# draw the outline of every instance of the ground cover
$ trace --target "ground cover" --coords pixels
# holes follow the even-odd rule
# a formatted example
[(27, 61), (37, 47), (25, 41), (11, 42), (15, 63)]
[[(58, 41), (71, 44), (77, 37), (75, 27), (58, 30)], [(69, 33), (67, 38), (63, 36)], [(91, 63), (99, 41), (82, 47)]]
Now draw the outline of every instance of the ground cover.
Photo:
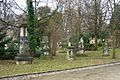
[(102, 56), (102, 50), (96, 51), (87, 51), (85, 52), (86, 56), (80, 55), (78, 55), (74, 61), (70, 61), (66, 60), (66, 53), (59, 53), (54, 57), (52, 58), (54, 59), (50, 59), (47, 57), (36, 58), (33, 60), (33, 64), (21, 65), (16, 65), (14, 61), (11, 60), (7, 61), (9, 60), (5, 61), (0, 61), (0, 77), (6, 76), (10, 76), (24, 74), (30, 73), (43, 72), (54, 70), (68, 69), (71, 68), (80, 67), (92, 65), (99, 64), (107, 63), (111, 62), (120, 61), (120, 49), (117, 49), (116, 52), (116, 59), (111, 59), (112, 52), (111, 51), (113, 50), (110, 50), (110, 56)]

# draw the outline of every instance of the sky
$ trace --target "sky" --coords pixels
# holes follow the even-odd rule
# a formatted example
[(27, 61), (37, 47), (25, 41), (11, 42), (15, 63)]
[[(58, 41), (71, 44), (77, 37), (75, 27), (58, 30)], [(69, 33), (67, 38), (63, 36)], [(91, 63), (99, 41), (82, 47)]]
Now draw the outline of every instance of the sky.
[[(47, 5), (52, 8), (52, 9), (56, 9), (55, 1), (54, 0), (38, 0), (36, 1), (40, 1), (39, 5), (37, 6), (46, 6)], [(25, 10), (26, 10), (26, 0), (15, 0), (20, 7)], [(15, 13), (18, 14), (22, 14), (24, 12), (21, 10), (17, 10), (16, 8)], [(47, 1), (48, 1), (48, 5), (47, 2)]]
[[(39, 4), (38, 6), (40, 7), (41, 6), (46, 6), (47, 5), (53, 9), (56, 9), (56, 5), (55, 0), (36, 0), (41, 2)], [(24, 10), (26, 10), (26, 0), (15, 0), (20, 7)], [(19, 15), (20, 14), (25, 13), (20, 9), (13, 9), (15, 13)], [(120, 0), (116, 0), (116, 2), (120, 1)], [(47, 3), (48, 1), (48, 5)], [(33, 0), (33, 1), (34, 1), (35, 0)], [(103, 1), (104, 1), (105, 0), (103, 0)], [(108, 14), (109, 16), (109, 13)], [(108, 22), (109, 24), (109, 21)]]

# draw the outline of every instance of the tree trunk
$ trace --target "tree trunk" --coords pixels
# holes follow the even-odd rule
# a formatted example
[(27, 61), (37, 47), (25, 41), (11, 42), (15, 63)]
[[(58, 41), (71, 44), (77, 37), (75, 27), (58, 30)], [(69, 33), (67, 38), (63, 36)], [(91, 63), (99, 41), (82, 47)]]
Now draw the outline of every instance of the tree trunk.
[(58, 36), (58, 34), (55, 30), (52, 35), (52, 55), (55, 56), (56, 56), (57, 48)]
[(56, 48), (54, 43), (53, 46), (52, 53), (53, 51), (52, 56), (56, 56)]
[(52, 43), (51, 38), (51, 34), (50, 32), (48, 36), (49, 46), (49, 56), (51, 60), (52, 58)]
[(56, 56), (57, 48), (57, 42), (56, 38), (54, 38), (52, 47), (53, 49), (52, 48), (53, 52), (52, 55), (55, 56)]
[[(112, 27), (113, 33), (113, 52), (112, 59), (115, 59), (116, 55), (115, 48), (116, 50), (116, 29), (115, 31), (116, 27), (116, 19), (115, 21), (116, 14), (115, 16), (116, 11), (116, 9), (113, 13), (113, 21), (114, 19), (113, 24), (113, 29)], [(115, 0), (114, 1), (114, 10), (115, 8), (115, 4), (116, 6)]]
[(97, 26), (98, 28), (97, 23), (98, 18), (97, 14), (98, 16), (97, 11), (98, 11), (97, 8), (97, 1), (95, 0), (95, 26), (94, 24), (95, 28), (95, 49), (96, 51), (98, 49), (97, 45), (98, 47), (97, 41), (98, 33)]
[(112, 41), (113, 45), (113, 52), (112, 59), (115, 59), (116, 55), (115, 48), (116, 50), (116, 40), (115, 42), (116, 38), (116, 34), (115, 36), (116, 32), (117, 31), (113, 30), (113, 43)]
[[(81, 32), (81, 19), (82, 15), (81, 17), (81, 11), (80, 4), (78, 6), (78, 23), (77, 34), (78, 40), (79, 40)], [(78, 2), (80, 3), (80, 1)]]

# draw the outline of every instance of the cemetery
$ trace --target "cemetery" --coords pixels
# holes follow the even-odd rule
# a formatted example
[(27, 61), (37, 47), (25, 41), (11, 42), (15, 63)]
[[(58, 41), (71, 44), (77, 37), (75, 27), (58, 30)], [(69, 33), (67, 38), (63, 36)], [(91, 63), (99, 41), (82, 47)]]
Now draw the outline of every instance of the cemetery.
[[(49, 0), (45, 1), (37, 0), (26, 0), (26, 2), (23, 0), (18, 3), (18, 0), (0, 0), (0, 79), (5, 77), (31, 74), (42, 73), (48, 73), (53, 71), (57, 71), (70, 69), (74, 69), (82, 67), (115, 63), (120, 61), (120, 31), (119, 26), (120, 14), (119, 9), (120, 11), (120, 6), (119, 2), (107, 0), (103, 3), (101, 0), (97, 1), (98, 0), (90, 1), (78, 0), (74, 1), (66, 0), (66, 2), (63, 0)], [(43, 7), (42, 3), (46, 4)]]

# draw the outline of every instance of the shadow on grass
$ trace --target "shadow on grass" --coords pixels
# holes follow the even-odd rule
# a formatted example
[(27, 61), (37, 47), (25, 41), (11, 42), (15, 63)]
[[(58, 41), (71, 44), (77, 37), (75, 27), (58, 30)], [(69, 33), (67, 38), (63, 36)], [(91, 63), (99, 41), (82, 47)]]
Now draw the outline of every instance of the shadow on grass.
[(13, 60), (0, 60), (0, 65), (4, 65), (15, 64), (15, 61)]
[(76, 54), (76, 57), (88, 57), (88, 55), (86, 54)]

